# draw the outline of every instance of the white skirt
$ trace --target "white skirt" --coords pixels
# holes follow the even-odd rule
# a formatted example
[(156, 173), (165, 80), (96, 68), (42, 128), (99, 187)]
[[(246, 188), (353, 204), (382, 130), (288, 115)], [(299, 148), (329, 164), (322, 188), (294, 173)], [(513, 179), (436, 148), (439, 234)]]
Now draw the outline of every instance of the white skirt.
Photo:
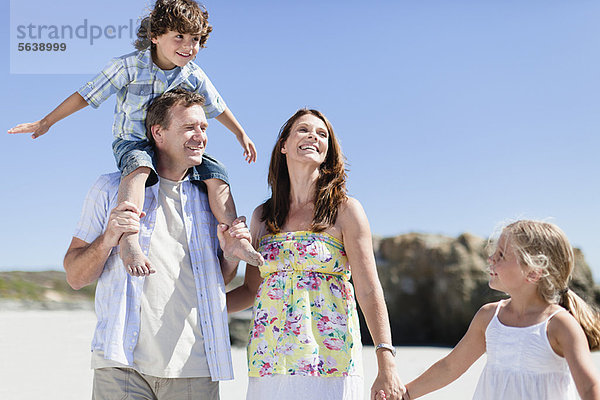
[(330, 377), (326, 377), (295, 375), (284, 375), (276, 374), (262, 377), (249, 377), (248, 387), (246, 400), (280, 399), (291, 400), (306, 400), (310, 399), (329, 400), (363, 400), (363, 376)]

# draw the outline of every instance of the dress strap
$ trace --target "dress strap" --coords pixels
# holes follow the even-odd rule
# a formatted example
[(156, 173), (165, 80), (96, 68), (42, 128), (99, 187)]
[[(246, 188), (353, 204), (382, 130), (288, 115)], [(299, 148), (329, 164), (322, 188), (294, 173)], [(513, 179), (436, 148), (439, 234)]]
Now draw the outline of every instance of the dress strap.
[(557, 310), (550, 315), (546, 320), (546, 324), (551, 319), (557, 314), (564, 311), (568, 311), (567, 310), (561, 307), (561, 309)]
[(497, 317), (498, 316), (501, 304), (505, 301), (504, 300), (500, 300), (499, 302), (498, 300), (497, 308), (496, 306), (494, 317)]

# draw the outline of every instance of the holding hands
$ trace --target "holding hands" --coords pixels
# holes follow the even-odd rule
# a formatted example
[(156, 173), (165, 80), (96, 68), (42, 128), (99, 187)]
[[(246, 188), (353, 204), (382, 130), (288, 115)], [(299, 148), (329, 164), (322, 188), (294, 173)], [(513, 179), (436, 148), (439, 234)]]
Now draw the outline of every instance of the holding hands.
[(408, 400), (408, 394), (395, 369), (386, 372), (380, 370), (372, 386), (370, 400)]

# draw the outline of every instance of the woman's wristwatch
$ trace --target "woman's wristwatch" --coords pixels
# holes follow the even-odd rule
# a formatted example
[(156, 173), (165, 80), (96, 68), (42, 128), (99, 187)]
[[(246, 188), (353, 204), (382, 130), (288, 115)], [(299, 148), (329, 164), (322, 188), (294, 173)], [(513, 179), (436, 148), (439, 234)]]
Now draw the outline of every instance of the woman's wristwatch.
[(382, 348), (390, 351), (395, 358), (396, 354), (396, 350), (392, 345), (385, 343), (381, 343), (377, 345), (376, 344), (375, 351), (376, 351)]

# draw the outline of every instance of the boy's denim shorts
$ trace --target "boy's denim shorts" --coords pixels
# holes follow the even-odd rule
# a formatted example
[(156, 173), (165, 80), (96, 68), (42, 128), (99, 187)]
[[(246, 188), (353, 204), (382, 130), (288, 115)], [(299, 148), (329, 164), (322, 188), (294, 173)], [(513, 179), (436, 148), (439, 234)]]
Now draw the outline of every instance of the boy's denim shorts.
[[(153, 147), (148, 140), (130, 141), (116, 138), (112, 145), (117, 166), (121, 172), (122, 176), (127, 176), (136, 169), (142, 167), (149, 167), (152, 171), (147, 182), (147, 186), (151, 186), (157, 182), (156, 170), (153, 162), (154, 156), (154, 151)], [(190, 180), (200, 182), (214, 178), (222, 180), (229, 185), (228, 175), (225, 166), (220, 162), (208, 154), (204, 154), (202, 158), (202, 163), (190, 169), (189, 176)]]

